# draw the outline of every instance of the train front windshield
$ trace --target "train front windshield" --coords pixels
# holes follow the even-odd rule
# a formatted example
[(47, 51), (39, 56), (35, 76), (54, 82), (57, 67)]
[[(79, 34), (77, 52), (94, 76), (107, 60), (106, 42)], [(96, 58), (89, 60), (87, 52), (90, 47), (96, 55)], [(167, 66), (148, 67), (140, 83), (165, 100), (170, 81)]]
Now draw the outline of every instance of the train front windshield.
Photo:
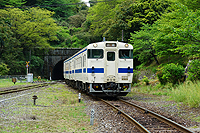
[(122, 59), (133, 59), (133, 50), (128, 49), (130, 50), (125, 50), (121, 49), (123, 50), (119, 50), (119, 58)]
[(87, 54), (87, 58), (103, 58), (103, 49), (88, 49)]

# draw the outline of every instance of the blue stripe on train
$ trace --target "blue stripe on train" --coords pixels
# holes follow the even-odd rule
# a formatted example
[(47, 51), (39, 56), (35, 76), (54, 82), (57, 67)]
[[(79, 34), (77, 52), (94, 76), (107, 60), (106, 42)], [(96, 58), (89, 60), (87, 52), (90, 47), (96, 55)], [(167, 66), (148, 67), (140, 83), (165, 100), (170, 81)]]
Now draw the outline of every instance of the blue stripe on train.
[[(87, 68), (87, 73), (104, 73), (104, 68), (97, 68), (91, 69), (93, 68)], [(133, 68), (127, 69), (129, 68), (118, 68), (118, 73), (133, 73)], [(74, 70), (70, 71), (65, 71), (66, 74), (70, 74), (75, 72), (76, 73), (86, 73), (86, 68), (82, 69), (84, 70), (80, 69), (76, 69), (74, 72)]]
[(118, 73), (133, 73), (133, 68), (127, 69), (129, 68), (118, 68)]
[(86, 68), (84, 68), (83, 71), (83, 73), (86, 73)]
[(93, 68), (87, 68), (87, 73), (104, 73), (104, 68), (97, 68), (91, 69)]
[(77, 69), (76, 68), (75, 73), (82, 73), (82, 69)]

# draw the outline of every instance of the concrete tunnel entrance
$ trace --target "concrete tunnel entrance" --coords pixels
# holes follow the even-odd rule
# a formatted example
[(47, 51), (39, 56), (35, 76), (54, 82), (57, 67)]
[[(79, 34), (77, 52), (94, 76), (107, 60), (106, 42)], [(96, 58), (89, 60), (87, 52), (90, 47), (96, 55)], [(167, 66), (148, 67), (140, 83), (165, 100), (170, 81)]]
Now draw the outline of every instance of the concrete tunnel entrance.
[(63, 64), (64, 60), (62, 60), (58, 62), (54, 67), (52, 73), (52, 80), (64, 80), (63, 71)]

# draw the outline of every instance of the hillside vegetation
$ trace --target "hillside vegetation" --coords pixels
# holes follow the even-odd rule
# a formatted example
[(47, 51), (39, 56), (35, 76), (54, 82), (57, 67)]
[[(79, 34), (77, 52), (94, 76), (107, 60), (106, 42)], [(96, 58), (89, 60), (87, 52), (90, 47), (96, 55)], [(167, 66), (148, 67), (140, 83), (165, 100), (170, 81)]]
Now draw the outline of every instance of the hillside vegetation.
[[(37, 75), (42, 75), (43, 64), (44, 64), (42, 57), (33, 55), (35, 48), (40, 48), (45, 50), (56, 47), (75, 48), (82, 48), (86, 46), (90, 43), (102, 41), (103, 36), (108, 40), (122, 40), (122, 30), (124, 34), (123, 40), (133, 45), (134, 49), (134, 69), (138, 71), (148, 68), (153, 70), (153, 72), (158, 74), (158, 79), (163, 86), (169, 83), (178, 84), (185, 81), (183, 71), (190, 59), (198, 59), (200, 51), (200, 7), (199, 0), (193, 0), (192, 2), (188, 0), (142, 0), (109, 0), (105, 2), (98, 0), (90, 0), (90, 7), (78, 0), (48, 0), (44, 1), (16, 0), (3, 0), (0, 4), (1, 7), (0, 12), (0, 75), (13, 74), (26, 74), (25, 62), (30, 61), (31, 71)], [(199, 76), (193, 71), (199, 71), (198, 64), (198, 60), (190, 70), (188, 80), (195, 81), (199, 80)], [(175, 81), (170, 81), (170, 78), (177, 80)], [(178, 71), (180, 75), (175, 75)], [(170, 70), (165, 72), (165, 69)]]

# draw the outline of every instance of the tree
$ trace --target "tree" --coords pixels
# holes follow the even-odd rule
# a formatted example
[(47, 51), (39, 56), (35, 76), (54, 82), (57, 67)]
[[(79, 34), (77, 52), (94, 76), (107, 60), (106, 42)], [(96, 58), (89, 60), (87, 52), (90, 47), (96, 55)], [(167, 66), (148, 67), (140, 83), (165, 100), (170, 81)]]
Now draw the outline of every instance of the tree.
[(0, 0), (0, 7), (6, 7), (6, 5), (11, 5), (17, 7), (21, 6), (27, 2), (24, 0)]
[(43, 67), (44, 63), (44, 62), (40, 57), (36, 56), (31, 56), (31, 65), (30, 63), (31, 71), (35, 72), (34, 73), (34, 75), (40, 75), (42, 72)]
[(31, 0), (27, 0), (27, 1), (26, 5), (29, 6), (34, 6), (32, 5), (39, 6), (45, 6), (43, 7), (50, 11), (55, 12), (54, 16), (53, 17), (59, 20), (62, 19), (60, 20), (65, 20), (70, 16), (75, 15), (78, 11), (78, 5), (71, 5), (74, 3), (80, 3), (80, 0), (44, 0), (46, 1), (38, 0), (35, 1)]
[(150, 25), (147, 24), (143, 26), (140, 31), (136, 32), (134, 33), (136, 34), (131, 33), (131, 36), (130, 41), (132, 45), (133, 43), (133, 52), (134, 58), (138, 58), (138, 60), (144, 64), (149, 63), (152, 59), (153, 58), (159, 66), (159, 61), (158, 63), (156, 52), (154, 47), (155, 41), (153, 37), (157, 31), (153, 29)]
[(177, 0), (180, 2), (188, 7), (188, 8), (194, 10), (192, 11), (199, 10), (200, 8), (200, 0), (191, 0), (193, 1), (189, 0)]
[(53, 14), (53, 12), (38, 8), (31, 8), (23, 11), (17, 8), (11, 8), (9, 9), (1, 10), (0, 13), (0, 39), (1, 37), (0, 46), (0, 55), (1, 53), (0, 59), (4, 61), (8, 66), (10, 69), (9, 74), (21, 74), (26, 73), (25, 66), (25, 62), (27, 55), (27, 51), (34, 48), (34, 47), (47, 48), (51, 47), (49, 43), (49, 41), (57, 40), (57, 32), (60, 28), (51, 17)]
[(68, 19), (68, 23), (72, 26), (77, 28), (82, 26), (83, 22), (85, 22), (87, 13), (87, 10), (83, 10), (81, 11), (77, 14), (69, 17)]
[(143, 25), (144, 24), (153, 24), (156, 20), (160, 18), (161, 14), (165, 12), (170, 5), (172, 3), (166, 0), (137, 0), (133, 2), (132, 0), (128, 0), (123, 2), (116, 7), (114, 11), (116, 15), (113, 17), (112, 21), (108, 21), (110, 22), (110, 26), (106, 32), (104, 34), (111, 40), (121, 40), (121, 34), (120, 34), (123, 29), (124, 33), (124, 41), (127, 42), (130, 37), (130, 33), (134, 33), (136, 31), (140, 30), (140, 29)]
[(87, 22), (88, 20), (91, 24), (90, 27), (90, 31), (94, 36), (98, 36), (102, 37), (103, 33), (106, 31), (109, 26), (109, 23), (112, 18), (114, 18), (115, 12), (113, 11), (117, 4), (121, 2), (120, 0), (112, 0), (114, 1), (104, 2), (100, 2), (89, 8), (89, 12), (87, 16)]
[(200, 28), (199, 26), (200, 22), (200, 11), (198, 10), (194, 12), (190, 10), (185, 6), (180, 4), (176, 4), (174, 8), (175, 10), (166, 14), (163, 15), (160, 20), (158, 20), (154, 26), (156, 26), (158, 31), (156, 37), (154, 37), (156, 41), (155, 48), (158, 53), (159, 56), (165, 56), (177, 54), (181, 54), (184, 56), (199, 56), (200, 54), (200, 34), (199, 36)]
[(0, 66), (0, 75), (7, 75), (10, 69), (6, 66), (9, 66), (4, 63), (1, 63)]
[(11, 29), (14, 34), (16, 38), (16, 39), (20, 41), (20, 47), (24, 49), (24, 50), (28, 50), (33, 48), (36, 47), (50, 47), (48, 41), (55, 40), (57, 39), (55, 30), (56, 31), (60, 30), (59, 29), (59, 28), (55, 22), (51, 17), (54, 13), (47, 10), (42, 9), (38, 8), (32, 8), (23, 11), (17, 8), (13, 8), (15, 9), (10, 9), (2, 10), (0, 14), (4, 17), (9, 20), (11, 25)]

